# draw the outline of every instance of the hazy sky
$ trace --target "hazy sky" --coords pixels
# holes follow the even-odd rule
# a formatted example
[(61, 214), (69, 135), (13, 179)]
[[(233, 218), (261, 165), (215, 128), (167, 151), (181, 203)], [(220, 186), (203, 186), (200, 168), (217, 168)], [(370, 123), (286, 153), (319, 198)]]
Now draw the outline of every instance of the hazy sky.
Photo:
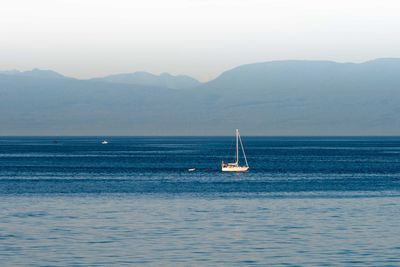
[(158, 74), (165, 71), (174, 74), (187, 74), (204, 81), (213, 78), (225, 70), (246, 63), (285, 59), (322, 59), (359, 62), (379, 57), (400, 57), (400, 1), (376, 0), (279, 0), (139, 0), (0, 0), (0, 70), (11, 69), (25, 70), (35, 68), (52, 69), (71, 77), (86, 78), (110, 74), (143, 70)]

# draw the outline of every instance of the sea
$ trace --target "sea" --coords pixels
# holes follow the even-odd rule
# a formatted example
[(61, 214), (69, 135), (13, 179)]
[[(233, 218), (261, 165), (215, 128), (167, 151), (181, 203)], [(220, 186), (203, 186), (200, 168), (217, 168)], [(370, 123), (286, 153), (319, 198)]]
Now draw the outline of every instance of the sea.
[[(246, 137), (242, 137), (250, 170), (245, 173), (223, 173), (220, 169), (221, 161), (235, 161), (235, 137), (0, 137), (0, 266), (400, 266), (400, 137)], [(106, 138), (108, 145), (100, 144)]]

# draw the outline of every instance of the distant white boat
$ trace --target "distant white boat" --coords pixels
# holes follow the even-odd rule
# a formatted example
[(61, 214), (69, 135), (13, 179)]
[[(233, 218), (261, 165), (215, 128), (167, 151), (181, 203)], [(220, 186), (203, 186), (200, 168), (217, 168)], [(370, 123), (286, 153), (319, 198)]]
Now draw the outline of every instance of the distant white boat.
[(196, 170), (195, 168), (191, 168), (187, 170), (190, 172), (192, 172)]
[[(222, 161), (221, 168), (223, 172), (245, 172), (249, 170), (249, 168), (246, 156), (244, 150), (243, 144), (241, 140), (241, 139), (238, 128), (237, 130), (236, 128), (236, 161), (233, 163), (224, 163), (224, 161)], [(242, 153), (243, 151), (243, 154), (245, 162), (245, 166), (240, 166), (239, 163), (239, 142), (240, 142)]]
[(104, 140), (100, 143), (104, 145), (108, 144), (108, 141)]

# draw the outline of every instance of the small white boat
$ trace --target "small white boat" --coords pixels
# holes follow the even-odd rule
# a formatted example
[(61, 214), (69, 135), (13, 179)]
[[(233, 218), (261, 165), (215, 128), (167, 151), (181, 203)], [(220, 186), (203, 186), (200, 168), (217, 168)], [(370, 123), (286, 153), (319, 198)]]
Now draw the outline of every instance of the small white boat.
[(104, 140), (100, 143), (104, 145), (108, 144), (108, 141)]
[[(244, 150), (243, 144), (241, 140), (241, 139), (238, 128), (237, 130), (236, 128), (236, 161), (233, 163), (224, 163), (224, 161), (222, 161), (221, 168), (223, 172), (245, 172), (249, 170), (249, 168), (246, 156)], [(243, 154), (245, 162), (245, 166), (240, 166), (239, 163), (239, 142), (240, 142), (242, 153), (243, 151)]]
[(189, 168), (188, 171), (191, 172), (195, 171), (197, 169), (193, 168)]

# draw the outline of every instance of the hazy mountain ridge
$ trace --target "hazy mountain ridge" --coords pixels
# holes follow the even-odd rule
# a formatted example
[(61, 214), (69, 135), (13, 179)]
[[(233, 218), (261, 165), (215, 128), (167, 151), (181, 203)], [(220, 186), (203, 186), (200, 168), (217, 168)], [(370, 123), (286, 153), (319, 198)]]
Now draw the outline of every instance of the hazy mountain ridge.
[(147, 72), (133, 72), (135, 73), (130, 73), (111, 75), (105, 77), (92, 79), (98, 81), (105, 81), (117, 83), (134, 84), (163, 87), (173, 89), (188, 89), (196, 87), (200, 85), (201, 83), (195, 79), (189, 76), (185, 75), (180, 75), (174, 76), (168, 73), (163, 73), (159, 75), (155, 75)]
[(233, 128), (241, 128), (244, 135), (398, 135), (400, 131), (400, 59), (379, 59), (359, 64), (324, 61), (276, 61), (243, 65), (225, 72), (212, 81), (189, 90), (173, 90), (160, 86), (149, 86), (108, 82), (101, 80), (52, 79), (28, 76), (0, 74), (0, 113), (1, 135), (26, 134), (49, 134), (53, 135), (72, 134), (109, 135), (208, 135), (231, 134)]
[[(104, 77), (100, 77), (89, 79), (87, 79), (91, 81), (106, 82), (127, 84), (136, 85), (140, 85), (163, 88), (176, 89), (189, 89), (194, 88), (202, 84), (201, 82), (189, 76), (185, 75), (177, 75), (175, 76), (168, 73), (163, 73), (159, 75), (152, 74), (147, 72), (138, 71), (138, 72), (109, 75)], [(33, 69), (28, 71), (10, 70), (0, 71), (0, 74), (6, 75), (19, 76), (25, 76), (41, 78), (66, 78), (73, 79), (75, 78), (70, 78), (51, 70)]]
[(26, 71), (12, 70), (0, 71), (0, 74), (7, 75), (22, 76), (26, 76), (42, 78), (68, 78), (56, 72), (51, 70), (33, 69), (32, 70)]

